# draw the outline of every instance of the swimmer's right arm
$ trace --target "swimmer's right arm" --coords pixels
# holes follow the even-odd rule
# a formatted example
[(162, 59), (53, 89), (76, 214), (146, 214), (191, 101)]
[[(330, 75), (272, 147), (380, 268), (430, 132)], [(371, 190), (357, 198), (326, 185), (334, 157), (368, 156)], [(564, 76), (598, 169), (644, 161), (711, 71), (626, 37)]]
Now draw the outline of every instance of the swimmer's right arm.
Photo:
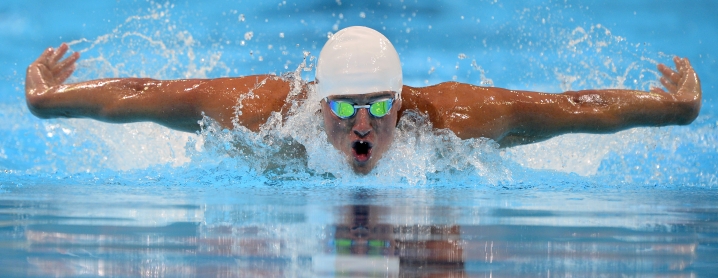
[(191, 132), (199, 130), (199, 123), (203, 114), (215, 120), (225, 128), (233, 128), (233, 121), (238, 100), (242, 99), (242, 114), (236, 117), (238, 123), (256, 132), (272, 113), (281, 109), (290, 90), (288, 82), (271, 75), (252, 76), (236, 78), (168, 80), (158, 80), (146, 78), (116, 78), (93, 80), (70, 84), (63, 84), (74, 70), (79, 54), (75, 53), (62, 60), (69, 48), (65, 43), (56, 49), (49, 48), (35, 61), (28, 67), (26, 79), (26, 99), (28, 107), (33, 114), (41, 118), (89, 118), (114, 123), (123, 123), (143, 121), (151, 121), (174, 129)]

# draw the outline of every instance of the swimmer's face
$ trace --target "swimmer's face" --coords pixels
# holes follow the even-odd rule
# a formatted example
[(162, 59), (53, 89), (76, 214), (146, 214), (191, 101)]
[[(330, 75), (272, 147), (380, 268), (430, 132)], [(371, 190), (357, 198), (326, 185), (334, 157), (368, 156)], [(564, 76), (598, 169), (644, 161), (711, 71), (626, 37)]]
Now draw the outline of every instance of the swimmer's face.
[[(337, 224), (334, 236), (337, 254), (360, 254), (365, 255), (369, 254), (376, 255), (393, 256), (395, 253), (396, 243), (394, 240), (394, 228), (391, 224), (380, 223), (380, 216), (387, 214), (386, 209), (381, 207), (357, 205), (357, 206), (340, 207), (342, 223)], [(347, 243), (351, 240), (351, 244)], [(343, 240), (344, 244), (341, 244)]]
[(393, 104), (389, 113), (382, 117), (376, 117), (370, 114), (368, 109), (361, 108), (356, 111), (355, 115), (347, 119), (343, 119), (334, 114), (325, 100), (321, 101), (326, 133), (329, 142), (347, 157), (348, 161), (356, 173), (367, 174), (373, 169), (378, 161), (388, 149), (393, 140), (399, 110), (401, 106), (401, 100), (396, 98), (394, 92), (379, 92), (367, 94), (340, 96), (329, 96), (328, 100), (340, 100), (359, 105), (366, 105), (381, 99), (394, 98)]

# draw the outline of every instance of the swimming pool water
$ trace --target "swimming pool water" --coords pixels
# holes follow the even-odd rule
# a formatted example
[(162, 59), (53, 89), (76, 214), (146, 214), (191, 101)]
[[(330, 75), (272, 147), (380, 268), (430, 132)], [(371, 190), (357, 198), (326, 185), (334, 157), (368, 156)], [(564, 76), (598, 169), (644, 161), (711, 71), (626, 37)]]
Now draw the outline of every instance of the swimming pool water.
[[(581, 193), (582, 192), (481, 190), (465, 185), (444, 185), (429, 188), (370, 186), (342, 188), (323, 186), (295, 187), (249, 186), (128, 186), (110, 185), (25, 186), (2, 195), (3, 222), (13, 225), (2, 230), (2, 270), (8, 276), (265, 276), (411, 276), (432, 274), (462, 276), (618, 276), (622, 275), (689, 276), (711, 276), (715, 271), (716, 198), (712, 191), (697, 189), (672, 191), (667, 199), (662, 191), (641, 190)], [(379, 247), (367, 247), (368, 240), (380, 241)], [(340, 242), (355, 238), (348, 248)]]
[[(639, 1), (608, 3), (585, 1), (399, 1), (354, 2), (344, 1), (230, 1), (209, 3), (139, 1), (64, 3), (36, 1), (6, 1), (0, 4), (0, 204), (0, 268), (2, 276), (357, 276), (418, 276), (432, 274), (454, 276), (714, 276), (718, 273), (717, 224), (716, 107), (718, 23), (714, 1)], [(305, 79), (313, 79), (312, 61), (330, 33), (350, 25), (367, 25), (383, 32), (399, 50), (407, 85), (420, 86), (449, 80), (516, 89), (555, 92), (571, 89), (622, 87), (646, 89), (656, 80), (655, 62), (669, 63), (672, 55), (688, 56), (702, 80), (704, 106), (697, 120), (689, 126), (633, 129), (609, 135), (568, 134), (545, 142), (504, 150), (485, 140), (462, 141), (418, 123), (420, 116), (404, 123), (393, 150), (371, 176), (357, 177), (330, 158), (332, 148), (309, 131), (315, 127), (311, 113), (300, 114), (260, 135), (207, 129), (201, 134), (183, 134), (150, 123), (115, 125), (80, 119), (37, 120), (28, 112), (23, 99), (24, 68), (46, 47), (68, 42), (83, 55), (73, 81), (105, 77), (197, 78), (292, 72)], [(294, 144), (306, 145), (306, 153), (284, 154)], [(306, 55), (307, 67), (299, 67)]]

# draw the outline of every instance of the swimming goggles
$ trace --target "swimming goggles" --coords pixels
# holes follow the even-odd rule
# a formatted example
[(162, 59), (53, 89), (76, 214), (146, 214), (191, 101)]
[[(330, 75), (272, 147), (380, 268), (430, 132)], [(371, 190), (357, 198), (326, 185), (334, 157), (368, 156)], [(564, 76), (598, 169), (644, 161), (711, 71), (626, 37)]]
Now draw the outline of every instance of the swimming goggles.
[(387, 240), (380, 240), (376, 239), (370, 240), (337, 239), (333, 239), (335, 240), (330, 241), (330, 245), (334, 245), (336, 253), (344, 255), (349, 254), (355, 254), (352, 250), (352, 248), (357, 247), (363, 247), (367, 249), (365, 249), (366, 255), (379, 255), (392, 254), (389, 250), (391, 247), (391, 242)]
[(334, 114), (340, 118), (345, 119), (351, 118), (357, 113), (357, 109), (363, 108), (367, 108), (372, 116), (379, 118), (388, 114), (392, 107), (393, 102), (393, 98), (381, 99), (373, 102), (366, 105), (356, 105), (349, 102), (338, 100), (328, 100), (326, 97), (325, 99)]

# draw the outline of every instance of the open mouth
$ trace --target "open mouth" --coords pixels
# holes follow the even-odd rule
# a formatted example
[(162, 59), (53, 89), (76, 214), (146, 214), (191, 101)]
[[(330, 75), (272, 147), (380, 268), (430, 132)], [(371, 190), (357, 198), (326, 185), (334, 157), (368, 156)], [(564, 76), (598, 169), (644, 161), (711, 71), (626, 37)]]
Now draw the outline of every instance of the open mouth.
[(371, 154), (372, 144), (368, 142), (359, 140), (361, 141), (356, 141), (352, 144), (353, 154), (355, 158), (358, 162), (364, 162), (368, 160)]

